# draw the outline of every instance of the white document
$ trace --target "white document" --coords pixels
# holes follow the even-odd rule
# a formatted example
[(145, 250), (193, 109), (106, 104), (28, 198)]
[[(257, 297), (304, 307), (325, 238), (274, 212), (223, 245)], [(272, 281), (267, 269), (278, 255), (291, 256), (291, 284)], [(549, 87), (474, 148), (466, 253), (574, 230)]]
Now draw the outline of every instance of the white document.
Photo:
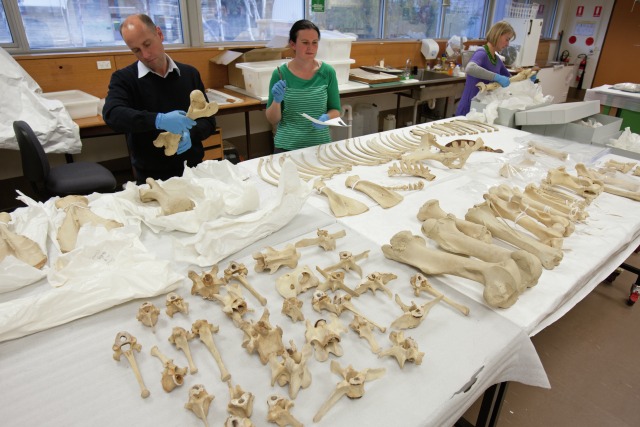
[(323, 122), (313, 118), (307, 114), (302, 112), (302, 116), (316, 124), (331, 126), (344, 127), (350, 127), (350, 125), (348, 125), (339, 117), (325, 121)]

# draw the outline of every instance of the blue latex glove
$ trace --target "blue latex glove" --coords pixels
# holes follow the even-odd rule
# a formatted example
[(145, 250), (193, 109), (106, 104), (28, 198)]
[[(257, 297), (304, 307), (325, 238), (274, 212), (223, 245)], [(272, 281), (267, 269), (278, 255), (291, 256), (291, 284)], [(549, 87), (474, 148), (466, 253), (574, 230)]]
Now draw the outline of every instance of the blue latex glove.
[(537, 78), (537, 74), (533, 75), (530, 78), (530, 80), (534, 83), (536, 82)]
[(271, 90), (273, 98), (273, 101), (277, 103), (281, 103), (284, 99), (286, 87), (286, 82), (283, 80), (279, 80), (279, 81), (275, 83)]
[(510, 81), (508, 77), (498, 74), (497, 73), (494, 77), (494, 81), (499, 83), (502, 87), (506, 87), (510, 85)]
[(191, 133), (187, 130), (187, 131), (183, 132), (177, 149), (177, 153), (178, 155), (183, 153), (189, 149), (191, 148), (192, 144), (190, 134)]
[(185, 111), (176, 110), (168, 113), (159, 113), (156, 117), (155, 124), (157, 129), (161, 129), (176, 134), (180, 134), (192, 128), (196, 123), (195, 121), (187, 117)]
[[(316, 120), (318, 120), (323, 122), (329, 120), (329, 117), (327, 113), (323, 114)], [(323, 129), (327, 127), (326, 125), (317, 124), (313, 122), (312, 121), (312, 125), (317, 129)]]

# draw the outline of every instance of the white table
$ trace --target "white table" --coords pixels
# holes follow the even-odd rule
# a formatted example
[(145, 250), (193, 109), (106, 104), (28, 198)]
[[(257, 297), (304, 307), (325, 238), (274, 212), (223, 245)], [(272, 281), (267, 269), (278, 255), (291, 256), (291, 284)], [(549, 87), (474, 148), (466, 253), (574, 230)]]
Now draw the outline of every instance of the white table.
[(586, 91), (584, 100), (600, 100), (601, 105), (610, 106), (616, 108), (625, 109), (638, 112), (640, 109), (640, 93), (635, 93), (614, 89), (612, 85), (603, 85)]
[[(357, 370), (384, 366), (386, 376), (365, 385), (365, 397), (352, 401), (343, 397), (316, 425), (311, 419), (340, 379), (329, 371), (329, 362), (309, 361), (313, 384), (299, 393), (291, 412), (306, 425), (330, 426), (373, 425), (445, 426), (452, 425), (481, 394), (493, 384), (514, 381), (545, 388), (549, 384), (529, 336), (561, 316), (612, 270), (638, 242), (640, 219), (627, 214), (637, 210), (636, 203), (602, 194), (589, 210), (592, 219), (564, 242), (568, 250), (561, 265), (552, 271), (544, 271), (538, 286), (526, 291), (514, 306), (506, 310), (491, 310), (481, 299), (481, 285), (447, 276), (432, 279), (433, 286), (472, 309), (468, 318), (442, 303), (435, 306), (421, 326), (403, 333), (414, 338), (425, 355), (421, 366), (408, 363), (401, 370), (393, 358), (378, 359), (352, 330), (342, 336), (343, 357), (330, 357), (344, 366), (351, 364)], [(162, 312), (155, 334), (134, 319), (141, 300), (133, 301), (76, 321), (18, 339), (0, 343), (2, 387), (0, 394), (0, 416), (6, 426), (41, 425), (203, 425), (199, 419), (183, 408), (190, 385), (201, 383), (215, 396), (209, 416), (210, 425), (223, 425), (229, 393), (210, 354), (196, 338), (190, 345), (199, 373), (185, 377), (185, 385), (168, 394), (160, 388), (161, 363), (148, 353), (154, 344), (180, 366), (187, 366), (185, 357), (166, 341), (173, 326), (188, 327), (201, 317), (221, 328), (214, 338), (234, 383), (256, 395), (252, 419), (255, 425), (266, 425), (267, 397), (272, 394), (287, 396), (286, 388), (270, 385), (270, 369), (242, 348), (242, 334), (222, 312), (219, 304), (189, 295), (191, 285), (185, 274), (191, 267), (175, 262), (175, 271), (185, 276), (177, 291), (190, 303), (189, 315), (175, 314), (173, 320)], [(504, 127), (497, 134), (483, 135), (486, 145), (505, 149), (507, 154), (475, 153), (463, 170), (449, 170), (434, 164), (431, 171), (438, 176), (421, 191), (406, 193), (404, 202), (385, 211), (362, 195), (344, 188), (345, 173), (326, 182), (332, 188), (367, 203), (371, 209), (365, 214), (338, 220), (331, 216), (324, 196), (313, 195), (298, 216), (286, 227), (217, 264), (224, 270), (231, 260), (242, 262), (249, 268), (249, 282), (267, 298), (271, 324), (283, 327), (285, 345), (292, 338), (299, 350), (304, 342), (304, 324), (292, 322), (280, 313), (281, 299), (273, 285), (285, 268), (272, 275), (254, 272), (252, 254), (269, 246), (279, 249), (304, 237), (313, 237), (317, 228), (346, 231), (348, 236), (339, 240), (336, 251), (325, 252), (318, 248), (301, 248), (299, 265), (326, 266), (337, 262), (337, 252), (345, 249), (355, 254), (370, 250), (368, 258), (360, 262), (365, 274), (376, 271), (392, 272), (399, 277), (387, 285), (406, 302), (424, 303), (432, 297), (413, 295), (408, 282), (415, 269), (386, 259), (378, 248), (397, 232), (406, 229), (420, 235), (420, 223), (415, 217), (417, 210), (427, 199), (438, 198), (443, 208), (461, 217), (475, 203), (479, 203), (488, 186), (503, 181), (496, 173), (502, 159), (517, 160), (518, 149), (528, 134)], [(118, 331), (128, 331), (137, 337), (143, 351), (135, 355), (151, 397), (143, 400), (127, 361), (113, 361), (111, 346)], [(367, 293), (353, 300), (354, 305), (375, 322), (388, 326), (402, 311), (382, 293)], [(162, 260), (171, 255), (172, 237), (144, 230), (141, 239)], [(354, 168), (362, 179), (382, 181), (386, 175), (386, 166)], [(310, 308), (311, 291), (301, 295), (305, 319), (327, 318), (327, 312), (317, 313)], [(243, 292), (253, 312), (246, 317), (257, 321), (263, 309), (248, 292)], [(598, 154), (568, 144), (565, 149), (573, 149), (573, 158), (598, 158)], [(240, 164), (256, 180), (257, 159)], [(256, 181), (265, 199), (275, 190), (263, 181)], [(348, 271), (346, 283), (353, 288), (361, 281), (358, 276)], [(389, 347), (388, 333), (375, 333), (382, 348)], [(162, 310), (165, 298), (156, 297), (150, 300)], [(342, 323), (347, 327), (352, 315), (342, 314)], [(48, 286), (42, 283), (33, 285), (35, 292)]]

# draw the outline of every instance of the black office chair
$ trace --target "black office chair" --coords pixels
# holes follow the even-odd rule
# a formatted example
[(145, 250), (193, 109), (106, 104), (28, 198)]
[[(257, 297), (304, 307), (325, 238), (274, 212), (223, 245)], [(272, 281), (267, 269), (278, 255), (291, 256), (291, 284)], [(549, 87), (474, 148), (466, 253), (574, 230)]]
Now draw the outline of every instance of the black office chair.
[(53, 196), (86, 195), (95, 192), (112, 192), (116, 187), (116, 179), (108, 169), (97, 163), (89, 162), (77, 162), (64, 164), (59, 166), (51, 167), (42, 145), (29, 125), (23, 121), (14, 121), (13, 127), (19, 146), (24, 175), (29, 181), (41, 202)]

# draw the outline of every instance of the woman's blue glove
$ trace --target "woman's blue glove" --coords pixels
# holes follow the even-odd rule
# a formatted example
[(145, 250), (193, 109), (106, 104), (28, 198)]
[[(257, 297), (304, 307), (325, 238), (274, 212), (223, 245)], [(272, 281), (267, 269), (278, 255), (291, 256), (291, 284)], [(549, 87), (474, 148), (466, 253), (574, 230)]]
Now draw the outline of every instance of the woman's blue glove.
[(195, 121), (186, 116), (186, 111), (176, 110), (168, 113), (160, 113), (156, 116), (155, 125), (157, 129), (161, 129), (176, 134), (180, 134), (192, 128), (196, 123)]
[(273, 101), (277, 103), (281, 103), (284, 99), (286, 87), (286, 82), (283, 80), (279, 80), (279, 81), (275, 83), (271, 90), (273, 98)]
[(536, 82), (537, 78), (537, 74), (533, 74), (535, 75), (530, 76), (530, 80), (534, 83)]
[[(325, 113), (326, 114), (322, 114), (317, 120), (318, 120), (323, 122), (329, 120), (329, 115)], [(323, 129), (327, 127), (326, 125), (323, 125), (312, 122), (312, 125), (317, 129)]]
[(508, 77), (498, 74), (497, 73), (494, 77), (494, 81), (499, 83), (502, 87), (506, 87), (510, 85), (510, 81)]
[(178, 145), (177, 152), (178, 155), (183, 153), (189, 149), (191, 148), (192, 144), (190, 134), (191, 133), (187, 130), (188, 131), (183, 132), (180, 141)]

